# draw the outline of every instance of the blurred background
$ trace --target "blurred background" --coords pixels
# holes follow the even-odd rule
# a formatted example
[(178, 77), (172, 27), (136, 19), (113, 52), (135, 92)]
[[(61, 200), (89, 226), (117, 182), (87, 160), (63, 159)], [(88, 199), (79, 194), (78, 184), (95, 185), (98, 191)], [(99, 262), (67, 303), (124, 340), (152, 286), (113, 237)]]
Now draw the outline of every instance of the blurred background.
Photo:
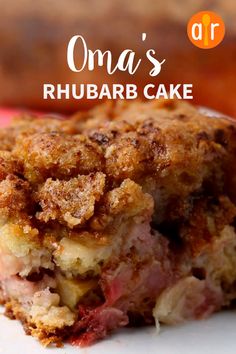
[[(72, 73), (66, 64), (66, 52), (69, 39), (76, 34), (81, 34), (85, 37), (89, 47), (93, 49), (112, 50), (115, 59), (121, 51), (127, 48), (133, 49), (142, 57), (148, 49), (155, 48), (158, 58), (166, 60), (160, 75), (156, 77), (156, 83), (193, 83), (195, 103), (213, 108), (230, 115), (236, 116), (236, 1), (232, 0), (85, 0), (45, 0), (41, 1), (29, 0), (0, 0), (1, 19), (0, 24), (0, 105), (6, 107), (15, 107), (26, 108), (43, 111), (73, 112), (79, 109), (86, 109), (96, 102), (89, 100), (75, 101), (42, 100), (43, 83), (95, 83), (99, 85), (103, 83), (135, 83), (141, 87), (151, 81), (147, 70), (138, 70), (134, 76), (119, 72), (109, 77), (101, 67), (93, 72)], [(189, 19), (194, 13), (203, 10), (211, 10), (217, 12), (224, 20), (226, 27), (226, 36), (222, 43), (214, 49), (203, 50), (193, 46), (187, 37), (186, 28)], [(146, 42), (141, 42), (141, 32), (147, 32), (147, 38)]]

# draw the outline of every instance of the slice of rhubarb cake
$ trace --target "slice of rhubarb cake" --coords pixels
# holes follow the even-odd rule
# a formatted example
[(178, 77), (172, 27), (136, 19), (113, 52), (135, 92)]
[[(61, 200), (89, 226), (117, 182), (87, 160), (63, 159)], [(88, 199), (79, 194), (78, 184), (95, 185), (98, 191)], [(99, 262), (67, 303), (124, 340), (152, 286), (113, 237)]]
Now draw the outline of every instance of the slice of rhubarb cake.
[(1, 144), (0, 159), (0, 271), (1, 299), (5, 306), (7, 316), (21, 320), (26, 332), (36, 337), (44, 344), (55, 343), (59, 345), (66, 338), (74, 344), (87, 345), (105, 336), (114, 329), (128, 325), (163, 323), (174, 324), (188, 319), (203, 318), (225, 306), (229, 306), (236, 297), (236, 239), (235, 228), (236, 206), (236, 127), (234, 121), (223, 117), (209, 117), (187, 103), (168, 101), (148, 103), (130, 103), (122, 102), (100, 106), (88, 112), (80, 113), (67, 120), (45, 117), (40, 119), (29, 116), (19, 117), (8, 127), (0, 131)]

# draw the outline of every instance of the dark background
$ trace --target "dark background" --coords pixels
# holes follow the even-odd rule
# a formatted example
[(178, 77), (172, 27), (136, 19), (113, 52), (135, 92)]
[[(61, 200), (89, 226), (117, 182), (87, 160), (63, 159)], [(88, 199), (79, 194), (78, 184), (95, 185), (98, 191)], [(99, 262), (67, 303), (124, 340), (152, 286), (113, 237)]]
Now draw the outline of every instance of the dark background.
[[(196, 104), (205, 105), (236, 117), (236, 101), (235, 97), (236, 87), (236, 0), (138, 0), (134, 1), (114, 0), (50, 0), (39, 1), (27, 0), (0, 0), (1, 19), (0, 24), (0, 106), (20, 107), (63, 112), (73, 112), (79, 109), (85, 109), (96, 102), (87, 100), (79, 101), (46, 101), (42, 99), (43, 89), (43, 83), (94, 83), (98, 84), (107, 83), (120, 83), (131, 82), (137, 84), (141, 87), (150, 81), (147, 68), (142, 66), (134, 76), (123, 73), (117, 73), (111, 76), (107, 75), (105, 70), (101, 68), (92, 72), (84, 71), (78, 74), (72, 73), (66, 63), (66, 50), (69, 39), (76, 34), (82, 34), (91, 49), (111, 49), (116, 58), (121, 51), (127, 48), (135, 50), (140, 57), (144, 56), (147, 49), (154, 48), (160, 61), (166, 57), (166, 62), (163, 66), (161, 74), (155, 79), (157, 83), (193, 83), (194, 100)], [(187, 23), (192, 14), (204, 10), (213, 10), (223, 17), (226, 27), (226, 35), (224, 41), (214, 49), (204, 50), (194, 47), (188, 39), (186, 32)], [(141, 32), (147, 32), (147, 38), (146, 42), (141, 42)]]

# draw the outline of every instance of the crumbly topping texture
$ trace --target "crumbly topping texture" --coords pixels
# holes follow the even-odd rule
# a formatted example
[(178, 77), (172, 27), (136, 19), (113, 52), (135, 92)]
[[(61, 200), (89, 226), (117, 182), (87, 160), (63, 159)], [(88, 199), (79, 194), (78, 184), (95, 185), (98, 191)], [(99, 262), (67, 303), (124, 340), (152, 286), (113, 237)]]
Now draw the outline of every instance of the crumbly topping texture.
[[(189, 207), (187, 196), (200, 190), (211, 180), (212, 187), (219, 191), (225, 189), (227, 167), (234, 157), (236, 145), (236, 130), (233, 122), (224, 118), (210, 118), (186, 103), (171, 101), (144, 103), (139, 102), (131, 103), (123, 102), (102, 105), (88, 112), (80, 113), (66, 120), (56, 117), (40, 117), (24, 116), (15, 119), (11, 126), (1, 130), (0, 173), (0, 203), (1, 213), (23, 219), (27, 217), (41, 227), (54, 221), (70, 229), (92, 226), (96, 222), (91, 222), (92, 218), (101, 218), (101, 224), (107, 209), (111, 208), (110, 197), (113, 189), (130, 180), (142, 187), (143, 191), (151, 194), (155, 198), (156, 189), (159, 189), (159, 202), (156, 206), (156, 218), (162, 221), (166, 216), (174, 218), (184, 215)], [(131, 189), (125, 201), (121, 198), (118, 205), (113, 204), (113, 209), (123, 209), (119, 212), (127, 212), (126, 204), (133, 198)], [(171, 211), (166, 203), (167, 197), (172, 203)], [(188, 207), (184, 207), (183, 199)]]

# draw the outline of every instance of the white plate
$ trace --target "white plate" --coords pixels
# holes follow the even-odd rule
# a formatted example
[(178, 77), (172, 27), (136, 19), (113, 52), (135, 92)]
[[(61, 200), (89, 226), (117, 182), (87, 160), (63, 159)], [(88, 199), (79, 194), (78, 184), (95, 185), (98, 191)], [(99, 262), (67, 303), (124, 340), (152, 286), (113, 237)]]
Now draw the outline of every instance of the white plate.
[(157, 337), (155, 327), (132, 329), (124, 329), (102, 341), (88, 348), (79, 348), (66, 345), (62, 348), (43, 348), (34, 338), (25, 335), (21, 326), (17, 321), (12, 321), (0, 315), (0, 354), (236, 354), (236, 311), (230, 312), (224, 312), (217, 314), (206, 320), (191, 322), (184, 325), (172, 327), (162, 327), (160, 334)]

